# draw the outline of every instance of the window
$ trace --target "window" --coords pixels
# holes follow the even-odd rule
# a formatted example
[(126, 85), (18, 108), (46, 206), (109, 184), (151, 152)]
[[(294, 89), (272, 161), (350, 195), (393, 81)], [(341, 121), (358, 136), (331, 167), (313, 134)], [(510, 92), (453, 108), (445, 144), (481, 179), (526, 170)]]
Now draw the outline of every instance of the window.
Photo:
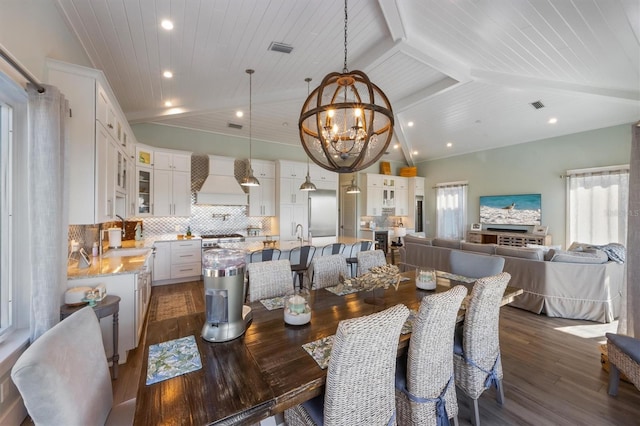
[(437, 196), (436, 204), (437, 212), (437, 237), (441, 238), (456, 239), (463, 239), (466, 227), (467, 205), (467, 182), (452, 182), (448, 183), (436, 184)]
[(11, 252), (10, 248), (11, 238), (11, 187), (12, 180), (11, 177), (11, 143), (13, 116), (12, 108), (7, 104), (0, 101), (0, 186), (1, 190), (0, 201), (0, 333), (8, 329), (12, 324), (12, 307), (11, 302), (12, 298), (11, 277)]
[(626, 244), (629, 179), (629, 165), (575, 170), (567, 170), (567, 246), (574, 242), (588, 243), (600, 245), (612, 242)]

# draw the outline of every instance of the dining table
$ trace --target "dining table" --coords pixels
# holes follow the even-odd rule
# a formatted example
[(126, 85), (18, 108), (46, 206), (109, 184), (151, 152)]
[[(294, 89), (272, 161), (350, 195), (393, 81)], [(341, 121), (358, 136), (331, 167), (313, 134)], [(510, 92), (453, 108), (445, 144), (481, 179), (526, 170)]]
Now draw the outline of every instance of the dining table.
[[(283, 319), (283, 309), (267, 309), (267, 305), (260, 301), (250, 303), (253, 318), (243, 335), (231, 341), (219, 343), (208, 342), (199, 336), (205, 321), (205, 312), (200, 312), (148, 323), (139, 385), (136, 400), (134, 425), (222, 425), (253, 424), (321, 394), (324, 390), (327, 370), (320, 367), (318, 362), (304, 349), (302, 345), (335, 335), (339, 321), (365, 316), (399, 304), (405, 304), (415, 315), (424, 296), (445, 291), (456, 285), (465, 285), (471, 290), (474, 280), (438, 271), (435, 290), (422, 290), (416, 286), (416, 270), (401, 273), (402, 279), (397, 288), (353, 292), (349, 294), (321, 289), (310, 291), (311, 321), (305, 325), (287, 325)], [(146, 380), (150, 346), (194, 335), (202, 368), (148, 385)], [(524, 290), (507, 285), (501, 304), (507, 305)], [(399, 336), (398, 356), (407, 351), (411, 332)], [(465, 312), (463, 303), (456, 321), (463, 321)]]

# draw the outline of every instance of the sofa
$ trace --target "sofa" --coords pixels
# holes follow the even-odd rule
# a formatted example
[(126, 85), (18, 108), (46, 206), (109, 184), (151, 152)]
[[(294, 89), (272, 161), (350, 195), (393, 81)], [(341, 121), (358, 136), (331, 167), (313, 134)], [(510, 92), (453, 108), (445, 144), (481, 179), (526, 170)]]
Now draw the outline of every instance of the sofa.
[(500, 256), (505, 259), (504, 270), (511, 274), (510, 286), (521, 288), (525, 291), (510, 305), (533, 312), (549, 316), (609, 323), (618, 317), (624, 279), (624, 264), (620, 263), (620, 259), (611, 260), (606, 251), (592, 248), (585, 245), (577, 245), (566, 251), (557, 248), (547, 249), (543, 247), (514, 247), (472, 243), (463, 241), (436, 238), (432, 239), (408, 235), (404, 239), (404, 245), (400, 250), (401, 265), (405, 270), (417, 267), (432, 267), (438, 270), (450, 272), (449, 255), (452, 250), (466, 250), (489, 256)]

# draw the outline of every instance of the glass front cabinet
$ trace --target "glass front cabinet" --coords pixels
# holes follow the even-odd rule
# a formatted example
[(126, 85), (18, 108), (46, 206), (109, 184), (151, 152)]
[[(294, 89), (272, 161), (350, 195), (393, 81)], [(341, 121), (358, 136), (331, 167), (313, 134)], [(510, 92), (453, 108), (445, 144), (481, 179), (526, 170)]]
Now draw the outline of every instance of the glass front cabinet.
[(150, 167), (142, 167), (138, 166), (136, 169), (137, 186), (136, 203), (136, 216), (149, 216), (153, 214), (152, 184), (153, 174), (153, 169)]

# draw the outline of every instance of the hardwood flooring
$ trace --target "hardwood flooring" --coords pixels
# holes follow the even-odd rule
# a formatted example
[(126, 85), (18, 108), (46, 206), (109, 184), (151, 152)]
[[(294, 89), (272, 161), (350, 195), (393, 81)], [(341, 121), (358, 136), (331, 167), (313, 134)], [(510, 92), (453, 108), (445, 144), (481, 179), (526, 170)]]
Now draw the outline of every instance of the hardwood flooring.
[[(480, 399), (481, 424), (488, 425), (590, 425), (596, 426), (615, 425), (640, 425), (640, 392), (632, 384), (621, 382), (618, 397), (611, 397), (607, 394), (608, 374), (601, 368), (599, 346), (604, 340), (604, 331), (613, 330), (613, 326), (585, 321), (571, 320), (542, 316), (507, 306), (501, 309), (500, 336), (504, 374), (505, 404), (502, 408), (495, 401), (494, 389), (487, 390)], [(120, 366), (118, 379), (113, 382), (115, 404), (135, 397), (141, 368), (143, 344), (129, 353), (127, 363)], [(153, 287), (151, 298), (175, 292), (191, 291), (196, 309), (204, 310), (202, 282), (194, 282), (181, 284)], [(459, 420), (460, 425), (469, 425), (470, 411), (465, 397), (459, 392), (460, 409)]]

